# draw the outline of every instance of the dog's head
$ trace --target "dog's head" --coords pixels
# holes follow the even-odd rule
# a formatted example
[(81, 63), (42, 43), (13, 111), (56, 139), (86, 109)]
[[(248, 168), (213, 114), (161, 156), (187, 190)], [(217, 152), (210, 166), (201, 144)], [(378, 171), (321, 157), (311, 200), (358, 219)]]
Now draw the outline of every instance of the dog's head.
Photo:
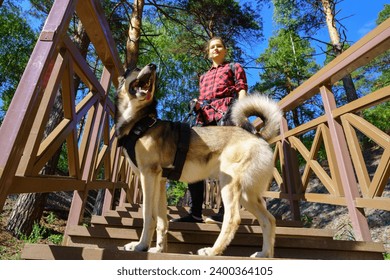
[(120, 78), (120, 89), (122, 93), (126, 92), (129, 96), (130, 100), (135, 98), (140, 101), (145, 101), (147, 102), (153, 100), (154, 94), (156, 87), (156, 71), (157, 67), (153, 64), (149, 64), (141, 69), (137, 68), (131, 70), (129, 69), (125, 72), (124, 76)]
[(126, 134), (130, 129), (132, 121), (136, 121), (145, 116), (152, 114), (157, 115), (156, 106), (156, 102), (154, 98), (156, 87), (156, 65), (153, 64), (149, 64), (141, 69), (137, 68), (131, 70), (127, 70), (123, 76), (119, 78), (119, 85), (115, 103), (116, 107), (115, 114), (115, 120), (117, 132), (119, 136)]

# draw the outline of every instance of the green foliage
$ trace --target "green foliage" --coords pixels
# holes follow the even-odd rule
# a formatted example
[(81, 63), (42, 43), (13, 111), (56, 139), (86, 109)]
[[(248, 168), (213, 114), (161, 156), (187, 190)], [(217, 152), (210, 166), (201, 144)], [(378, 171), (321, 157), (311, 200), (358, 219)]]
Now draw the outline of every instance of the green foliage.
[(63, 239), (63, 235), (61, 234), (52, 234), (54, 235), (50, 235), (48, 238), (48, 241), (54, 244), (59, 245), (62, 243)]
[(63, 235), (61, 234), (55, 233), (51, 228), (50, 230), (50, 225), (54, 225), (57, 220), (56, 216), (53, 212), (49, 212), (49, 213), (45, 218), (47, 225), (42, 225), (36, 222), (34, 223), (32, 231), (29, 236), (22, 234), (19, 235), (19, 239), (27, 243), (37, 243), (41, 241), (42, 240), (46, 239), (50, 242), (58, 245), (62, 243)]
[(23, 235), (25, 234), (20, 234), (20, 236), (19, 238), (27, 243), (37, 243), (39, 240), (44, 239), (45, 234), (47, 233), (47, 229), (39, 224), (39, 223), (34, 222), (33, 228), (32, 231), (29, 236)]
[(376, 24), (379, 25), (389, 18), (390, 16), (390, 4), (385, 4), (383, 10), (380, 12), (376, 21)]
[(169, 181), (168, 185), (167, 186), (167, 195), (168, 205), (177, 205), (180, 199), (185, 195), (188, 185), (185, 183), (177, 181)]
[(386, 133), (390, 133), (390, 122), (389, 124), (390, 116), (390, 103), (389, 101), (369, 109), (363, 111), (363, 115), (365, 119), (378, 128)]
[(278, 99), (281, 99), (307, 79), (317, 71), (319, 70), (319, 66), (315, 62), (313, 58), (314, 53), (314, 49), (310, 47), (309, 42), (300, 38), (298, 34), (287, 30), (281, 29), (277, 34), (270, 38), (268, 46), (264, 53), (257, 60), (263, 70), (260, 75), (261, 81), (259, 84), (259, 88), (262, 92), (272, 90), (274, 97)]
[(304, 227), (311, 227), (311, 226), (313, 223), (313, 218), (305, 214), (306, 215), (302, 215), (301, 217), (301, 221), (303, 222)]
[(383, 254), (384, 256), (384, 260), (390, 260), (390, 253), (385, 253)]
[(0, 98), (2, 101), (0, 111), (0, 125), (7, 110), (12, 99), (14, 93), (27, 63), (36, 41), (37, 35), (28, 24), (25, 18), (22, 14), (20, 8), (8, 1), (3, 4), (0, 9), (0, 37), (2, 41), (0, 45)]
[[(314, 50), (310, 45), (308, 41), (301, 38), (297, 33), (287, 30), (281, 29), (274, 36), (269, 39), (269, 43), (267, 48), (260, 56), (257, 61), (262, 69), (260, 73), (260, 82), (255, 85), (254, 90), (270, 95), (275, 99), (280, 100), (291, 92), (320, 69), (313, 58)], [(307, 119), (311, 118), (323, 111), (320, 107), (313, 107), (317, 104), (314, 99), (309, 101), (310, 105), (303, 105), (294, 112), (295, 116), (295, 126)]]
[(320, 1), (304, 0), (298, 0), (294, 1), (288, 0), (272, 0), (274, 7), (274, 20), (283, 27), (296, 32), (304, 34), (308, 36), (314, 35), (317, 31), (323, 27), (324, 20), (324, 16), (322, 11), (322, 7)]
[(54, 223), (57, 219), (56, 215), (52, 212), (50, 212), (46, 218), (47, 223), (50, 224), (54, 224)]

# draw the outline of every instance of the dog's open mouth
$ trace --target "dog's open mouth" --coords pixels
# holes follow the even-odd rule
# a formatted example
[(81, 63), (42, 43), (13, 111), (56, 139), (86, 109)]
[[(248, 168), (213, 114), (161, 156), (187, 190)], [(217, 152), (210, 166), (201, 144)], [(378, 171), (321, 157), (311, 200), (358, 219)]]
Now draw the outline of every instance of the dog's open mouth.
[(139, 72), (139, 73), (137, 77), (130, 85), (130, 86), (129, 90), (131, 94), (135, 94), (140, 101), (144, 100), (148, 101), (152, 99), (155, 87), (156, 73), (156, 67), (154, 64), (150, 64), (146, 66)]

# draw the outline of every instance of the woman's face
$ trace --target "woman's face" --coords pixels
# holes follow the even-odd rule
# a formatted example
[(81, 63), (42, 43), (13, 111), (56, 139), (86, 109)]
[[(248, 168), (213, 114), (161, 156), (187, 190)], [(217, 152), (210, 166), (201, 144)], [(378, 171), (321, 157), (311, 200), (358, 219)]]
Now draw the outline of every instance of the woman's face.
[(224, 46), (223, 42), (219, 39), (215, 39), (215, 40), (210, 41), (209, 46), (209, 52), (208, 54), (210, 59), (216, 59), (216, 58), (220, 60), (225, 58), (227, 51), (227, 50)]

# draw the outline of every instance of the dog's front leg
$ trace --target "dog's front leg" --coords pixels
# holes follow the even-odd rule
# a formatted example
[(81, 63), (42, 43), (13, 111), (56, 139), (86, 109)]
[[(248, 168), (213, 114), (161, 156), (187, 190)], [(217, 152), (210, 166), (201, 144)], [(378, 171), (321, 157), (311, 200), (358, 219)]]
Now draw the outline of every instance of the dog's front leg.
[(155, 196), (158, 196), (159, 188), (157, 184), (160, 181), (158, 177), (162, 178), (160, 173), (156, 176), (156, 172), (143, 172), (140, 174), (140, 178), (143, 194), (143, 228), (140, 240), (139, 242), (132, 242), (125, 245), (124, 248), (127, 251), (146, 251), (149, 249), (152, 239), (154, 231), (156, 227), (157, 205), (155, 205)]
[(159, 195), (156, 194), (155, 199), (156, 200), (155, 205), (158, 205), (157, 218), (157, 226), (156, 231), (157, 235), (156, 240), (156, 247), (150, 248), (149, 251), (155, 253), (167, 252), (167, 234), (168, 228), (167, 209), (166, 186), (166, 179), (162, 179), (160, 185)]

